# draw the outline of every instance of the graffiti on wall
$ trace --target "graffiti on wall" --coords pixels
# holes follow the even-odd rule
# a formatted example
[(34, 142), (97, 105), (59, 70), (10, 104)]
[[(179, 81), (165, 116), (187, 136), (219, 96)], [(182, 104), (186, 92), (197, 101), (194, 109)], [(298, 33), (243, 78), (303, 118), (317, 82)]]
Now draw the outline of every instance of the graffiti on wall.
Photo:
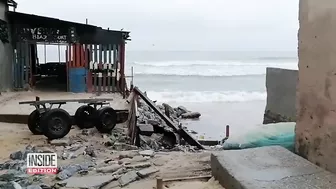
[(4, 43), (9, 43), (9, 35), (8, 26), (6, 21), (0, 19), (0, 40)]

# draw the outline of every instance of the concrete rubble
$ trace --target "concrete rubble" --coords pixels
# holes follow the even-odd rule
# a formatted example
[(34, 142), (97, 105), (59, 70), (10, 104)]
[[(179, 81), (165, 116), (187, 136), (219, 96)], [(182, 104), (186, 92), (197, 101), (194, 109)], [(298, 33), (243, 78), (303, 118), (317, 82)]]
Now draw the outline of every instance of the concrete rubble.
[[(139, 108), (140, 115), (138, 123), (152, 126), (152, 129), (143, 129), (148, 133), (140, 136), (140, 146), (136, 146), (129, 144), (130, 139), (127, 135), (127, 128), (117, 126), (110, 134), (100, 134), (95, 128), (89, 129), (84, 129), (80, 132), (74, 135), (70, 135), (62, 139), (49, 141), (42, 145), (35, 146), (30, 145), (23, 149), (15, 152), (9, 155), (9, 160), (0, 163), (0, 189), (49, 189), (72, 188), (101, 188), (106, 185), (110, 188), (117, 187), (122, 187), (140, 179), (150, 178), (160, 173), (158, 167), (163, 165), (165, 162), (155, 158), (158, 152), (180, 151), (185, 152), (199, 152), (195, 147), (178, 145), (176, 141), (176, 136), (164, 122), (143, 103)], [(26, 174), (26, 158), (28, 153), (35, 153), (33, 152), (52, 153), (58, 154), (58, 175), (32, 175)], [(178, 124), (179, 120), (183, 117), (182, 115), (190, 112), (185, 107), (171, 108), (169, 105), (165, 104), (159, 107), (163, 111), (168, 108), (171, 119)]]

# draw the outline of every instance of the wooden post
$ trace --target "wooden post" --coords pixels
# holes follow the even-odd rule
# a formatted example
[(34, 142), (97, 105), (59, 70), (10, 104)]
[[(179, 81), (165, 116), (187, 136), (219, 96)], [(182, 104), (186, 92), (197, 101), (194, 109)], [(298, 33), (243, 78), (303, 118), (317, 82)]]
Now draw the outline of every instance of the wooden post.
[(126, 91), (125, 80), (125, 74), (124, 70), (125, 62), (125, 41), (122, 41), (120, 45), (120, 73), (121, 77), (120, 79), (121, 85), (121, 89), (123, 96), (124, 99), (126, 96), (125, 89)]
[(157, 180), (157, 184), (156, 188), (159, 189), (163, 189), (163, 179), (160, 177), (158, 178), (157, 178), (156, 182)]

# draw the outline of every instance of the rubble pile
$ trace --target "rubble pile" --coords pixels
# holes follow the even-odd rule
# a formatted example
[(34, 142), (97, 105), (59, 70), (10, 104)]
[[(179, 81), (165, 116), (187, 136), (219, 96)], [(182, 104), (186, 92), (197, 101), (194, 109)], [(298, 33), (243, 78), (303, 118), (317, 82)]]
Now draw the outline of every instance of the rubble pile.
[[(139, 129), (140, 133), (140, 146), (146, 149), (163, 150), (167, 149), (171, 150), (182, 147), (176, 145), (180, 143), (185, 143), (180, 140), (179, 136), (173, 132), (173, 129), (168, 126), (165, 121), (150, 108), (144, 101), (140, 100), (138, 111), (139, 115), (137, 121), (137, 125)], [(192, 134), (198, 134), (195, 131), (189, 130), (185, 127), (182, 127), (181, 120), (184, 119), (197, 119), (202, 115), (199, 113), (190, 111), (186, 108), (182, 106), (179, 106), (176, 108), (171, 107), (169, 104), (164, 103), (161, 105), (156, 105), (159, 110), (169, 118), (171, 119), (174, 124), (179, 126), (186, 130)], [(181, 150), (185, 152), (185, 148)], [(191, 149), (192, 147), (187, 146)]]

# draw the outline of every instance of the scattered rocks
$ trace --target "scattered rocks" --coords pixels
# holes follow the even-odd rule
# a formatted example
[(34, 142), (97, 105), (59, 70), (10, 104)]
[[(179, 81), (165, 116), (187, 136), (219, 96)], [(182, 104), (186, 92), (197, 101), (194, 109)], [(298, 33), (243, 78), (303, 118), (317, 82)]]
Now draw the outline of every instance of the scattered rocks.
[(114, 143), (113, 148), (114, 149), (119, 151), (122, 150), (137, 150), (138, 148), (137, 146), (131, 145), (125, 143), (121, 143), (118, 142)]

